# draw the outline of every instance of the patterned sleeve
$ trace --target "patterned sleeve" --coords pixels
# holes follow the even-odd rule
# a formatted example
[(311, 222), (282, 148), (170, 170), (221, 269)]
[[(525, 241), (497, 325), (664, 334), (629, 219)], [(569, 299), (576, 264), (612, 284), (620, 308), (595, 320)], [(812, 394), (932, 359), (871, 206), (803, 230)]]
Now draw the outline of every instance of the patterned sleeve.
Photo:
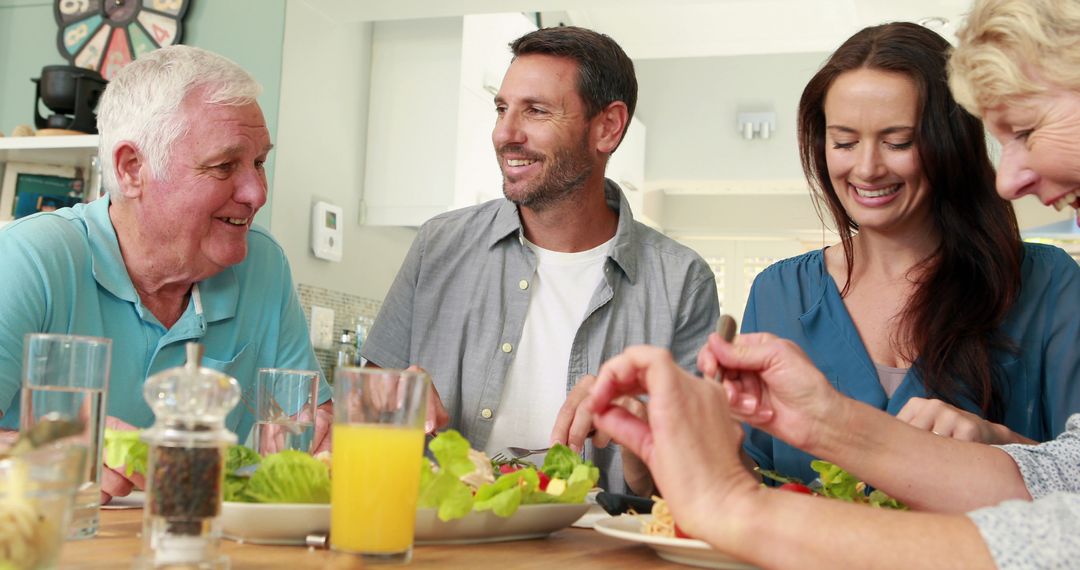
[(988, 547), (996, 565), (1001, 569), (1075, 568), (1080, 556), (1080, 495), (1067, 493), (1056, 493), (1031, 502), (1015, 500), (968, 513), (968, 517), (975, 523)]
[(1010, 455), (1018, 466), (1027, 488), (1032, 497), (1036, 499), (1057, 492), (1080, 493), (1080, 414), (1073, 414), (1068, 420), (1065, 431), (1054, 440), (1037, 445), (1010, 444), (998, 447)]

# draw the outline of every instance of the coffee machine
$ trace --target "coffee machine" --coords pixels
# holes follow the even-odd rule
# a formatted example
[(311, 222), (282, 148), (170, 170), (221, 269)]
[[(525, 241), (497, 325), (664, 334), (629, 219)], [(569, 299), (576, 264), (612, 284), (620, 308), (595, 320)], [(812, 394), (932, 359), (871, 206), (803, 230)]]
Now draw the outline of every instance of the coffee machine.
[[(31, 79), (37, 84), (34, 108), (35, 124), (41, 135), (43, 130), (74, 131), (74, 133), (97, 134), (95, 108), (99, 99), (107, 84), (106, 80), (96, 71), (73, 66), (54, 65), (43, 67), (40, 78)], [(54, 114), (46, 118), (41, 115), (39, 106), (42, 101)]]

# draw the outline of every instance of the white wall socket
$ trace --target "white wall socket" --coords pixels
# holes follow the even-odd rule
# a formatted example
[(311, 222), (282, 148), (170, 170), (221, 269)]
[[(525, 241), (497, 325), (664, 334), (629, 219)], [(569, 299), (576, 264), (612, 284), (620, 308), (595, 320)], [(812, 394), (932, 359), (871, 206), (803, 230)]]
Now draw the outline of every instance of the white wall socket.
[(333, 309), (317, 306), (312, 306), (310, 326), (310, 339), (313, 346), (320, 349), (331, 349), (333, 345), (334, 317), (334, 313)]

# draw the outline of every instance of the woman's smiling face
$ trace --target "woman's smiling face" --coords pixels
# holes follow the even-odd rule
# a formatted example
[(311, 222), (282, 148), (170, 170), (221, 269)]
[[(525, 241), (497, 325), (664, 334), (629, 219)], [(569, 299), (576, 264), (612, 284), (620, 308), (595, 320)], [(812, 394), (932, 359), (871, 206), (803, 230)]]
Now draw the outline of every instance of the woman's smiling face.
[(825, 97), (826, 141), (825, 155), (831, 182), (844, 209), (863, 231), (891, 232), (905, 230), (921, 231), (930, 224), (929, 182), (924, 174), (915, 141), (918, 118), (919, 97), (916, 85), (907, 75), (876, 69), (862, 68), (843, 73), (834, 80)]
[(1059, 210), (1069, 207), (1080, 210), (1080, 92), (1039, 82), (1049, 88), (1045, 92), (1015, 98), (1006, 103), (985, 111), (984, 121), (989, 131), (1002, 146), (1002, 154), (997, 173), (997, 190), (1001, 197), (1012, 200), (1028, 194), (1036, 195), (1045, 205), (1053, 206)]

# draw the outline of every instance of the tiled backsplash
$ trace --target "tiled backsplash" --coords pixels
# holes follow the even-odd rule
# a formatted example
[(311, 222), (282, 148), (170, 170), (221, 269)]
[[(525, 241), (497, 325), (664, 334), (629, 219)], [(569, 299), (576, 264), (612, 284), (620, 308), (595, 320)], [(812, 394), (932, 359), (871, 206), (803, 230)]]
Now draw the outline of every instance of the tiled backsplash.
[[(370, 299), (337, 291), (299, 283), (296, 288), (309, 326), (310, 328), (311, 308), (314, 305), (328, 308), (334, 310), (334, 341), (338, 341), (344, 329), (355, 331), (358, 318), (367, 317), (373, 321), (382, 304), (381, 300)], [(315, 352), (321, 366), (326, 373), (330, 372), (336, 360), (336, 347), (328, 350), (316, 348)]]

